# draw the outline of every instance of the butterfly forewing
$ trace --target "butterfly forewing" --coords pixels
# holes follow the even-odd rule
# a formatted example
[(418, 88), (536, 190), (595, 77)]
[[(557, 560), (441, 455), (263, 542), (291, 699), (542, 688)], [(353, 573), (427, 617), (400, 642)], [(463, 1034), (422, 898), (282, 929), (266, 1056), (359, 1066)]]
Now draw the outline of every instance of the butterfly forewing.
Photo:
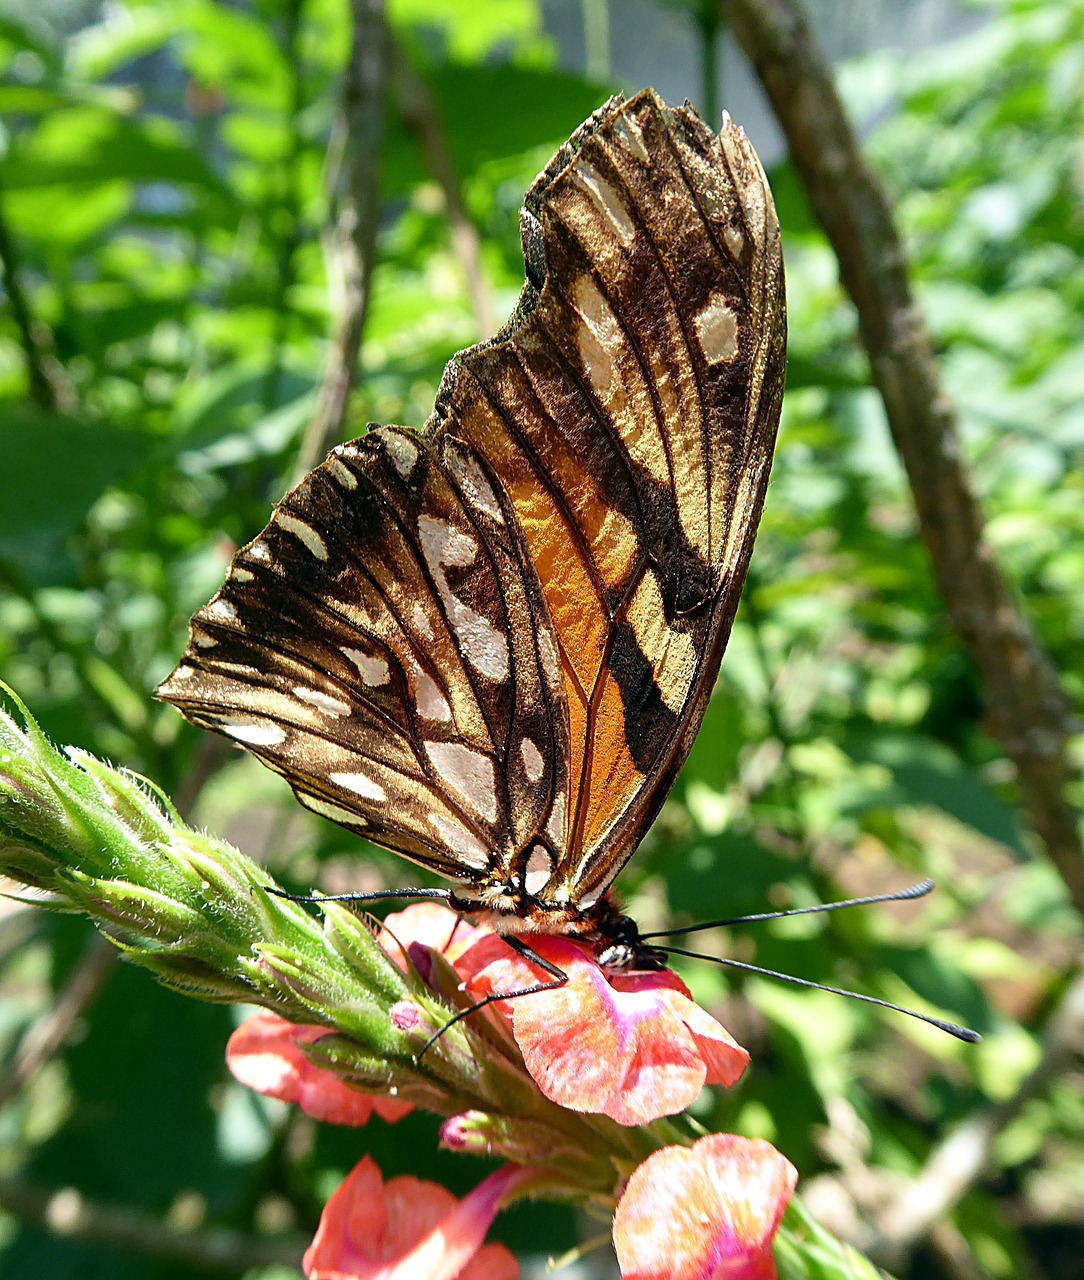
[(648, 92), (575, 136), (564, 164), (552, 164), (526, 197), (527, 261), (545, 265), (525, 291), (525, 318), (504, 340), (465, 352), (449, 370), (433, 426), (462, 436), (493, 461), (514, 503), (540, 576), (561, 651), (571, 731), (570, 832), (562, 862), (573, 901), (586, 902), (612, 879), (668, 790), (694, 735), (725, 644), (759, 518), (779, 413), (785, 345), (782, 274), (775, 214), (760, 166), (740, 130), (728, 122), (717, 138), (689, 110), (672, 112)]
[(780, 407), (786, 332), (778, 228), (764, 175), (743, 134), (729, 122), (714, 136), (689, 108), (672, 111), (648, 90), (626, 104), (614, 99), (581, 127), (528, 192), (523, 217), (527, 281), (514, 318), (494, 340), (459, 354), (449, 366), (424, 433), (385, 427), (339, 449), (282, 502), (262, 536), (239, 553), (220, 595), (194, 617), (189, 653), (159, 692), (196, 722), (226, 733), (286, 776), (305, 803), (471, 888), (472, 900), (520, 914), (589, 908), (629, 856), (670, 787), (697, 729), (726, 642), (759, 519)]

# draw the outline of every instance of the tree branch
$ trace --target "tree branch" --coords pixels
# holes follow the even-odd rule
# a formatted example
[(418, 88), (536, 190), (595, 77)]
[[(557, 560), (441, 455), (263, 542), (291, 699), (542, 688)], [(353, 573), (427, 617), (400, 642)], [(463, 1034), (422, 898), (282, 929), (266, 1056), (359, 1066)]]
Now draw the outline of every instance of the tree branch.
[(46, 1189), (10, 1176), (0, 1178), (0, 1207), (55, 1236), (87, 1243), (96, 1243), (213, 1274), (237, 1276), (257, 1268), (279, 1266), (298, 1269), (306, 1241), (297, 1236), (269, 1239), (223, 1228), (181, 1229), (148, 1214), (87, 1199), (73, 1187)]
[(480, 237), (467, 209), (460, 181), (437, 108), (429, 89), (400, 47), (396, 44), (392, 49), (395, 74), (400, 96), (400, 108), (404, 122), (417, 138), (430, 171), (442, 189), (454, 252), (464, 271), (468, 292), (478, 328), (483, 338), (491, 337), (497, 326), (493, 302), (482, 263)]
[[(272, 241), (276, 264), (275, 281), (271, 304), (272, 322), (268, 358), (262, 389), (262, 412), (267, 415), (278, 406), (282, 377), (283, 358), (293, 324), (291, 293), (297, 281), (297, 255), (302, 239), (300, 188), (300, 163), (303, 151), (301, 119), (305, 105), (303, 67), (299, 52), (302, 0), (286, 0), (281, 6), (280, 58), (289, 75), (289, 101), (285, 123), (288, 146), (281, 163), (276, 169), (277, 189), (269, 199), (265, 228)], [(286, 227), (279, 233), (279, 215), (285, 215)]]
[(1084, 856), (1075, 814), (1065, 792), (1074, 772), (1067, 750), (1071, 711), (1055, 672), (1011, 592), (991, 546), (984, 539), (982, 513), (963, 463), (954, 414), (940, 381), (932, 345), (908, 280), (906, 257), (885, 191), (863, 160), (822, 53), (793, 0), (720, 0), (737, 38), (758, 73), (787, 136), (790, 152), (816, 215), (838, 258), (841, 279), (857, 310), (861, 335), (914, 496), (920, 525), (946, 605), (984, 684), (988, 728), (1015, 765), (1020, 791), (1034, 829), (1060, 873), (1079, 912), (1084, 913)]
[(115, 946), (99, 935), (90, 938), (84, 952), (53, 1004), (32, 1023), (22, 1037), (11, 1064), (0, 1080), (0, 1109), (19, 1092), (25, 1084), (64, 1048), (74, 1023), (90, 1009), (115, 966), (119, 953)]
[(59, 363), (51, 353), (51, 337), (44, 325), (33, 316), (27, 296), (23, 288), (17, 247), (9, 227), (3, 205), (3, 191), (0, 187), (0, 266), (11, 311), (19, 336), (26, 364), (29, 398), (39, 409), (55, 412), (69, 412), (75, 408), (75, 398)]
[(356, 372), (369, 301), (379, 214), (379, 164), (383, 133), (384, 94), (388, 41), (383, 0), (351, 0), (353, 31), (351, 55), (344, 75), (341, 106), (346, 179), (336, 234), (337, 251), (329, 265), (329, 274), (342, 276), (337, 291), (342, 299), (314, 416), (306, 431), (296, 465), (302, 475), (320, 462), (331, 447), (342, 438)]

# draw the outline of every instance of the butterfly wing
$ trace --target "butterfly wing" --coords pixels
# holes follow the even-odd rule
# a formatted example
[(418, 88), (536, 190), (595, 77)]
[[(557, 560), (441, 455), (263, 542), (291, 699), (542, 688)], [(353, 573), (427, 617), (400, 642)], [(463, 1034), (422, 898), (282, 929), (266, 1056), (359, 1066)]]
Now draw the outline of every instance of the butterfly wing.
[(778, 227), (764, 175), (744, 135), (728, 121), (716, 136), (687, 108), (673, 111), (648, 90), (626, 104), (615, 98), (583, 125), (533, 184), (522, 213), (527, 280), (516, 314), (500, 334), (451, 361), (424, 433), (386, 427), (338, 450), (283, 501), (264, 534), (238, 554), (221, 594), (195, 616), (189, 653), (159, 693), (195, 721), (228, 734), (287, 776), (304, 803), (453, 878), (482, 887), (518, 883), (543, 900), (583, 910), (598, 898), (628, 857), (667, 793), (695, 735), (731, 626), (763, 502), (780, 407), (785, 349), (785, 321)]
[(445, 439), (439, 445), (403, 428), (383, 428), (338, 449), (281, 502), (264, 532), (236, 555), (222, 591), (193, 617), (188, 654), (158, 692), (196, 723), (229, 736), (287, 777), (304, 805), (464, 884), (503, 881), (515, 874), (514, 859), (551, 813), (554, 794), (567, 790), (568, 738), (556, 652), (537, 577), (502, 488), (467, 448)]
[(561, 859), (565, 890), (580, 907), (590, 904), (624, 864), (670, 787), (695, 735), (729, 634), (763, 503), (781, 403), (786, 341), (783, 279), (778, 226), (766, 180), (748, 140), (728, 119), (717, 136), (688, 108), (673, 111), (647, 90), (623, 106), (607, 105), (576, 134), (529, 191), (523, 218), (528, 280), (518, 317), (501, 340), (464, 352), (449, 367), (430, 429), (462, 438), (490, 460), (510, 495), (539, 574), (561, 655), (571, 735), (567, 833)]

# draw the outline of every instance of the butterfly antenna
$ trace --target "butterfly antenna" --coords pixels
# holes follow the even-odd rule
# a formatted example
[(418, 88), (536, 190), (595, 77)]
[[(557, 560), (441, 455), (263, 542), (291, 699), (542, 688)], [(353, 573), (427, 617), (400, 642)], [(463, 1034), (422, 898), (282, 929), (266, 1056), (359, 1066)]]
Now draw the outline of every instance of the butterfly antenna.
[(838, 988), (729, 958), (709, 955), (663, 945), (657, 949), (669, 955), (677, 955), (727, 966), (801, 986), (830, 993), (895, 1011), (933, 1026), (968, 1044), (981, 1042), (980, 1034), (970, 1029), (885, 1000), (845, 989)]
[(313, 894), (294, 894), (273, 886), (263, 886), (268, 894), (289, 901), (307, 905), (331, 902), (343, 902), (353, 904), (361, 904), (389, 900), (435, 900), (447, 903), (452, 895), (450, 890), (436, 888), (392, 889), (362, 893), (353, 892), (333, 895)]
[(771, 912), (740, 916), (669, 930), (640, 934), (644, 940), (669, 937), (680, 937), (707, 930), (739, 924), (772, 920), (817, 913), (822, 913), (846, 908), (921, 898), (932, 892), (935, 886), (932, 880), (926, 879), (908, 888), (875, 896), (864, 897)]

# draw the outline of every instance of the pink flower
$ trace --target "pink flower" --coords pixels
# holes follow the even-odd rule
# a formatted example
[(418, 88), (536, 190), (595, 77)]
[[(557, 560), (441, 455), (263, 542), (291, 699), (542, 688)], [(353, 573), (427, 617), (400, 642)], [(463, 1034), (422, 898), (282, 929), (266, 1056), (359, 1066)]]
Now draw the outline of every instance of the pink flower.
[(460, 1201), (439, 1185), (408, 1176), (395, 1177), (385, 1183), (376, 1164), (366, 1155), (326, 1204), (314, 1241), (304, 1256), (303, 1267), (307, 1280), (516, 1280), (519, 1263), (503, 1245), (482, 1243), (496, 1213), (521, 1185), (536, 1176), (536, 1170), (510, 1165), (496, 1171)]
[(298, 1105), (308, 1114), (319, 1120), (354, 1126), (366, 1124), (374, 1111), (385, 1121), (394, 1122), (411, 1111), (410, 1105), (392, 1098), (375, 1097), (351, 1087), (333, 1073), (310, 1062), (298, 1046), (302, 1043), (313, 1043), (329, 1033), (325, 1027), (295, 1025), (270, 1012), (261, 1011), (248, 1018), (231, 1036), (227, 1046), (226, 1057), (228, 1068), (239, 1082), (265, 1095)]
[[(705, 1084), (733, 1085), (744, 1071), (750, 1056), (715, 1019), (696, 1006), (681, 978), (671, 972), (606, 974), (584, 946), (565, 938), (531, 934), (530, 946), (569, 976), (561, 988), (497, 1003), (497, 1009), (510, 1023), (527, 1069), (545, 1096), (570, 1110), (607, 1115), (623, 1125), (638, 1125), (681, 1111), (693, 1102)], [(518, 990), (549, 979), (545, 972), (519, 956), (494, 934), (480, 939), (454, 963), (469, 992), (477, 997)]]
[[(696, 1006), (683, 982), (672, 972), (606, 974), (583, 945), (564, 938), (531, 934), (530, 945), (569, 976), (563, 987), (497, 1003), (496, 1008), (511, 1026), (526, 1067), (545, 1096), (570, 1110), (607, 1115), (622, 1124), (637, 1125), (683, 1110), (695, 1100), (704, 1084), (733, 1085), (744, 1071), (750, 1056), (715, 1019)], [(428, 902), (389, 916), (379, 941), (393, 957), (406, 948), (425, 976), (424, 947), (451, 945), (445, 953), (469, 993), (479, 999), (490, 994), (515, 991), (549, 979), (549, 975), (514, 952), (487, 926), (457, 925), (453, 912)]]
[(623, 1280), (776, 1280), (772, 1241), (797, 1180), (797, 1171), (774, 1147), (762, 1140), (717, 1133), (701, 1139), (688, 1148), (670, 1147), (657, 1151), (634, 1171), (616, 1210), (613, 1235)]
[(408, 958), (425, 981), (429, 978), (428, 949), (441, 953), (447, 962), (454, 966), (459, 957), (481, 938), (493, 934), (487, 925), (473, 925), (439, 903), (427, 901), (410, 905), (402, 911), (388, 914), (377, 935), (377, 941), (393, 962), (405, 972)]

